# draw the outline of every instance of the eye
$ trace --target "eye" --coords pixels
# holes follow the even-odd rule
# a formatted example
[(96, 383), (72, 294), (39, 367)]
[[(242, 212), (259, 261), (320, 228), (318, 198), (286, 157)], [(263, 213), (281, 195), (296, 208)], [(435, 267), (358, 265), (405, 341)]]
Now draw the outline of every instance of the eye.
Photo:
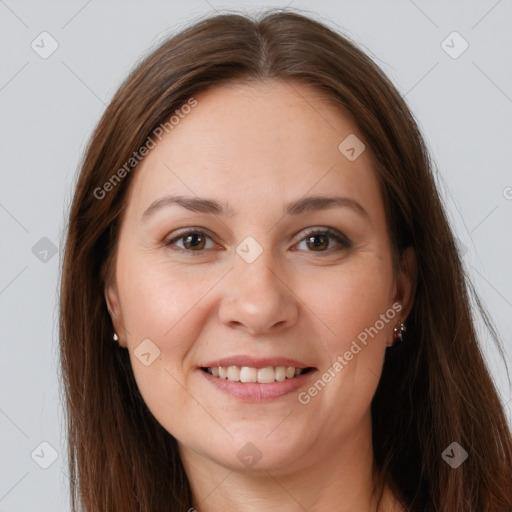
[[(352, 245), (351, 241), (343, 234), (330, 228), (309, 228), (306, 232), (306, 236), (299, 243), (305, 242), (308, 248), (312, 248), (309, 252), (328, 252), (345, 248), (350, 248)], [(181, 233), (165, 242), (166, 246), (176, 246), (179, 251), (190, 253), (201, 253), (206, 247), (208, 239), (213, 242), (213, 248), (215, 244), (209, 234), (202, 229), (191, 229)], [(332, 239), (342, 246), (337, 249), (329, 248), (329, 243)], [(183, 247), (178, 246), (177, 242), (183, 242)]]
[[(340, 250), (344, 248), (350, 248), (352, 245), (351, 241), (344, 235), (337, 231), (330, 228), (309, 228), (306, 232), (306, 237), (302, 239), (300, 243), (305, 242), (308, 248), (312, 248), (314, 249), (308, 252), (329, 252), (332, 250)], [(342, 246), (335, 249), (328, 249), (329, 243), (330, 240), (334, 240)]]
[(210, 236), (203, 230), (199, 229), (194, 229), (183, 232), (177, 236), (173, 238), (166, 241), (166, 245), (170, 246), (174, 245), (176, 241), (184, 241), (183, 243), (184, 247), (178, 247), (179, 250), (186, 252), (202, 252), (202, 249), (204, 249), (206, 244), (206, 239), (212, 240)]

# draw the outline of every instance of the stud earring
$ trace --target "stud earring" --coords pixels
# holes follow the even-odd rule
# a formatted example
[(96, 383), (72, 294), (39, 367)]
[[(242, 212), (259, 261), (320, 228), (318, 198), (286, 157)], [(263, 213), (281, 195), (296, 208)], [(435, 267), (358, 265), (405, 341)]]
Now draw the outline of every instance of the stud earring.
[(403, 334), (406, 330), (406, 325), (400, 320), (399, 320), (398, 324), (399, 325), (393, 328), (395, 342), (398, 342), (399, 345), (403, 340)]
[(391, 347), (396, 345), (400, 345), (403, 341), (403, 334), (406, 330), (406, 328), (405, 323), (404, 323), (400, 320), (399, 319), (398, 326), (393, 327), (393, 342), (389, 343), (387, 343), (387, 347)]
[(118, 346), (119, 344), (119, 338), (117, 334), (117, 333), (114, 332), (113, 337), (113, 341), (117, 343)]

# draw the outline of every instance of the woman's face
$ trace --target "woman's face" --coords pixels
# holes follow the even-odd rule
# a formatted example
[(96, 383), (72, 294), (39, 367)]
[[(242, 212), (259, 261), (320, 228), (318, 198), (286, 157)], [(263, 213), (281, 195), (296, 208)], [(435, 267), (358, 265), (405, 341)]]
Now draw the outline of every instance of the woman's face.
[[(304, 468), (369, 433), (371, 401), (380, 377), (386, 346), (393, 341), (393, 329), (409, 309), (410, 282), (403, 274), (394, 275), (382, 197), (372, 168), (369, 148), (353, 122), (323, 100), (316, 91), (299, 84), (274, 81), (249, 85), (223, 85), (196, 96), (197, 104), (149, 153), (135, 171), (122, 224), (112, 284), (106, 287), (106, 295), (120, 343), (128, 349), (138, 387), (151, 412), (166, 430), (178, 440), (181, 452), (234, 469), (286, 470)], [(303, 368), (302, 374), (293, 378), (296, 368)], [(311, 198), (338, 198), (332, 201)], [(170, 196), (183, 198), (177, 203)]]

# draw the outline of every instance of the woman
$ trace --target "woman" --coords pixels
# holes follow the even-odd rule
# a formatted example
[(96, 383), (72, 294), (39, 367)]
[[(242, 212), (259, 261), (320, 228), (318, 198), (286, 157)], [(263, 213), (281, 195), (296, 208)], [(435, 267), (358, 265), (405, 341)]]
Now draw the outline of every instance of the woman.
[(87, 148), (71, 209), (61, 287), (61, 357), (67, 409), (72, 508), (90, 511), (237, 510), (321, 510), (493, 512), (512, 510), (512, 438), (501, 404), (478, 346), (463, 268), (432, 175), (432, 167), (424, 141), (406, 104), (381, 70), (350, 41), (301, 13), (268, 11), (255, 21), (241, 15), (219, 15), (195, 24), (155, 49), (127, 78), (108, 107)]

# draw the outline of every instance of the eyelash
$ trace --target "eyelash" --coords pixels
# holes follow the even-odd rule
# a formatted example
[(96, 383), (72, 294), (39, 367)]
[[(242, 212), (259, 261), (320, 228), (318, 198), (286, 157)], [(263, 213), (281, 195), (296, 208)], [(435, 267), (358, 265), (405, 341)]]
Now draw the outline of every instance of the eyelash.
[[(340, 250), (350, 248), (352, 245), (351, 241), (346, 237), (337, 231), (330, 228), (314, 228), (314, 227), (306, 230), (304, 237), (298, 242), (300, 243), (304, 241), (312, 235), (329, 236), (329, 238), (334, 239), (341, 244), (342, 248), (334, 249), (335, 253)], [(165, 241), (165, 245), (170, 247), (177, 241), (181, 240), (192, 234), (199, 234), (208, 238), (213, 239), (207, 232), (202, 229), (189, 229), (172, 238)], [(196, 251), (179, 248), (172, 248), (174, 250), (195, 256), (199, 255), (205, 251), (205, 249)], [(319, 254), (331, 253), (333, 249), (328, 249), (324, 251), (318, 251)], [(314, 253), (317, 251), (306, 251)]]

